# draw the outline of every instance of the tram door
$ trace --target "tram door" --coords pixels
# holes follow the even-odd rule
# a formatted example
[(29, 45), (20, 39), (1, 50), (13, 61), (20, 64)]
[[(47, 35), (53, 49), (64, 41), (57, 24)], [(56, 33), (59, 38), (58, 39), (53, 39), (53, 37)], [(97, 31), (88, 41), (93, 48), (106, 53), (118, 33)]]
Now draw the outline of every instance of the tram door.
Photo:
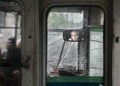
[(21, 60), (21, 9), (19, 5), (20, 4), (18, 4), (14, 2), (4, 2), (0, 1), (0, 86), (21, 86), (21, 65), (22, 67)]
[(103, 45), (104, 43), (103, 39), (104, 35), (104, 13), (102, 9), (98, 7), (92, 6), (64, 6), (60, 7), (59, 6), (55, 7), (52, 7), (52, 8), (48, 10), (48, 14), (46, 22), (47, 22), (47, 74), (47, 86), (56, 86), (54, 85), (61, 86), (104, 86), (103, 82), (104, 82), (103, 78), (104, 72), (103, 67), (104, 63), (104, 55), (103, 51), (104, 49)]

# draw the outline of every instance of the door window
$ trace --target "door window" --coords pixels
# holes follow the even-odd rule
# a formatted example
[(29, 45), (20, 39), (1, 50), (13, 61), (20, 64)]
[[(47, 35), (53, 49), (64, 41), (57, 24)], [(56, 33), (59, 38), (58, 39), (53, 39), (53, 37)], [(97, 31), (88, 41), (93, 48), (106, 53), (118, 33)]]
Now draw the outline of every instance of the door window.
[(4, 86), (20, 86), (21, 84), (21, 67), (20, 69), (21, 61), (21, 9), (19, 5), (17, 3), (13, 2), (4, 2), (0, 1), (0, 84), (2, 84)]
[(47, 82), (48, 86), (50, 85), (57, 84), (57, 85), (61, 84), (66, 86), (66, 85), (61, 83), (66, 83), (70, 85), (70, 86), (74, 86), (68, 82), (76, 83), (77, 82), (79, 84), (73, 84), (77, 86), (80, 85), (89, 86), (98, 86), (102, 86), (103, 84), (104, 66), (103, 68), (104, 62), (104, 45), (104, 33), (104, 14), (103, 10), (98, 7), (86, 6), (76, 6), (74, 7), (55, 7), (50, 9), (48, 13), (47, 22), (47, 74)]

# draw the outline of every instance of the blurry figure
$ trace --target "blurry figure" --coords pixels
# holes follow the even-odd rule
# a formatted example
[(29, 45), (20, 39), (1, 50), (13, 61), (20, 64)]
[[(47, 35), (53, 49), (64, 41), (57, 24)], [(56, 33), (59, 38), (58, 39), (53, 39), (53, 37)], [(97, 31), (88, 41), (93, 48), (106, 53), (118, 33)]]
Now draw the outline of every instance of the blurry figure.
[[(0, 69), (0, 86), (3, 86), (5, 82), (5, 78), (4, 74), (1, 70), (1, 67)], [(1, 46), (0, 49), (0, 60), (2, 57)]]
[(7, 51), (3, 53), (2, 58), (3, 56), (3, 59), (11, 60), (14, 61), (12, 60), (16, 61), (20, 61), (21, 59), (21, 55), (17, 48), (16, 47), (16, 42), (15, 38), (9, 38), (7, 44), (6, 48), (7, 50)]
[[(5, 86), (5, 74), (2, 72), (0, 72), (0, 81), (0, 86)], [(0, 71), (1, 71), (2, 68), (0, 68)]]
[(71, 38), (67, 39), (70, 41), (77, 42), (79, 39), (79, 33), (76, 31), (72, 31), (71, 34)]
[(18, 39), (16, 43), (16, 48), (18, 48), (18, 49), (21, 53), (21, 39)]
[(0, 49), (0, 60), (2, 57), (1, 46)]
[[(17, 86), (21, 86), (21, 71), (19, 70), (14, 70), (13, 73), (14, 78)], [(21, 53), (21, 39), (18, 39), (16, 43), (16, 47), (19, 52)]]
[(6, 80), (5, 86), (9, 86), (9, 82), (8, 84), (7, 79), (9, 77), (13, 77), (14, 79), (14, 83), (11, 83), (15, 85), (13, 86), (21, 86), (19, 84), (21, 83), (19, 83), (21, 79), (20, 80), (21, 75), (20, 72), (21, 74), (20, 66), (15, 66), (15, 65), (19, 65), (21, 62), (21, 53), (18, 49), (17, 47), (16, 49), (16, 42), (15, 38), (9, 38), (7, 44), (6, 48), (7, 50), (7, 51), (3, 53), (2, 58), (3, 59), (7, 61), (9, 61), (15, 63), (15, 64), (13, 67), (13, 65), (9, 63), (9, 67), (3, 67), (2, 71), (4, 72), (2, 72), (4, 77), (5, 77), (5, 82)]

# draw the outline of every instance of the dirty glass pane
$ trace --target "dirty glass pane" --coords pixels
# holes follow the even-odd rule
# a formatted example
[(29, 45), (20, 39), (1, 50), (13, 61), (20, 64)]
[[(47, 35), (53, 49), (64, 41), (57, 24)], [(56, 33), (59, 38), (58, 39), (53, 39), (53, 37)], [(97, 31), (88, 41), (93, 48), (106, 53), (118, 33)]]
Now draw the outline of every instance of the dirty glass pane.
[(91, 28), (90, 31), (90, 76), (96, 76), (94, 75), (99, 76), (103, 76), (103, 29), (93, 28)]
[(6, 19), (5, 23), (6, 27), (15, 27), (16, 22), (15, 24), (16, 21), (15, 20), (16, 15), (15, 14), (17, 13), (6, 13)]
[(21, 29), (20, 31), (21, 27), (21, 14), (20, 14), (21, 12), (20, 7), (17, 3), (11, 2), (1, 2), (0, 0), (0, 86), (21, 86), (21, 67), (20, 69), (21, 63)]
[(103, 37), (104, 29), (103, 31), (104, 19), (104, 13), (99, 7), (85, 6), (78, 6), (74, 7), (55, 7), (50, 9), (49, 12), (47, 22), (47, 74), (47, 81), (48, 85), (53, 85), (61, 82), (61, 85), (65, 86), (62, 84), (63, 82), (71, 86), (73, 85), (68, 83), (70, 82), (77, 83), (79, 84), (75, 86), (81, 85), (79, 86), (103, 86), (103, 77), (104, 73), (103, 66), (104, 57), (103, 49), (104, 51), (103, 43), (104, 45)]
[(5, 13), (1, 11), (0, 12), (0, 26), (4, 26), (5, 22)]
[(21, 15), (18, 15), (17, 17), (18, 21), (17, 22), (17, 26), (19, 29), (20, 31), (21, 23)]
[[(82, 28), (83, 26), (83, 11), (79, 13), (62, 12), (53, 12), (49, 13), (48, 23), (49, 21), (48, 25), (49, 29), (57, 29), (55, 28), (60, 29), (68, 29), (72, 28), (70, 29), (75, 28)], [(52, 20), (55, 19), (54, 21)], [(60, 26), (58, 25), (61, 24)]]
[(0, 40), (1, 46), (0, 45), (2, 53), (6, 51), (6, 45), (8, 44), (6, 44), (8, 40), (8, 38), (11, 38), (15, 36), (15, 28), (9, 29), (7, 28), (3, 29), (5, 28), (1, 28)]

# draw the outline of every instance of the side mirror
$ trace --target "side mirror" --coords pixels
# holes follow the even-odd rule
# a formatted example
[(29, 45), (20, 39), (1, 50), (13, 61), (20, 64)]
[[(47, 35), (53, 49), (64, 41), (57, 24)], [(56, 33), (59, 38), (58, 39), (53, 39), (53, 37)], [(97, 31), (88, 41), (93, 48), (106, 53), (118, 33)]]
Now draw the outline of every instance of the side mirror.
[(73, 30), (75, 29), (71, 30), (65, 30), (63, 33), (63, 38), (65, 41), (74, 42), (79, 42), (84, 40), (85, 38), (85, 31), (83, 29), (79, 30)]

